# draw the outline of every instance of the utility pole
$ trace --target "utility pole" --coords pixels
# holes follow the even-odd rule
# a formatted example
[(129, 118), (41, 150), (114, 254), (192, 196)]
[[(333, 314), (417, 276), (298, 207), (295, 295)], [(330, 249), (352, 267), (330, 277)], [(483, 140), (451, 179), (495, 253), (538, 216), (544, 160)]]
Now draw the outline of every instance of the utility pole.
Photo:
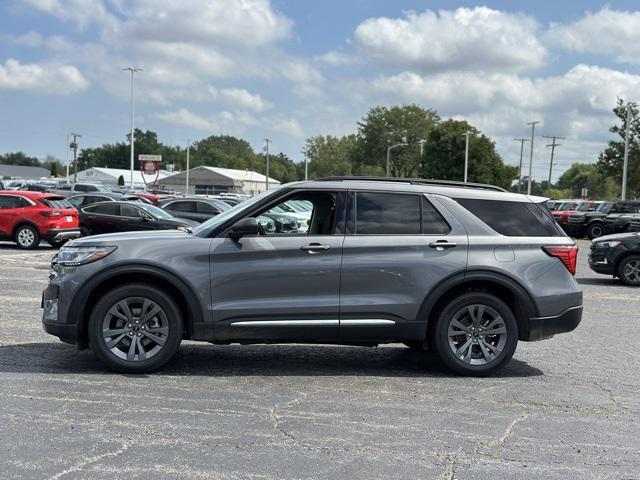
[(69, 146), (73, 151), (74, 174), (74, 184), (76, 183), (77, 179), (77, 151), (78, 147), (77, 138), (81, 138), (82, 136), (81, 134), (75, 133), (71, 133), (68, 135), (73, 136), (73, 140), (71, 144)]
[(134, 74), (142, 70), (141, 68), (131, 67), (130, 66), (122, 69), (122, 70), (131, 72), (131, 83), (130, 87), (131, 101), (131, 116), (130, 159), (130, 189), (133, 190), (134, 180), (134, 145), (135, 141), (134, 136)]
[(536, 121), (527, 123), (527, 125), (531, 125), (531, 144), (530, 151), (529, 172), (527, 192), (527, 196), (531, 194), (532, 173), (532, 169), (534, 150), (535, 129), (535, 125), (542, 122)]
[(464, 174), (464, 183), (467, 183), (468, 177), (468, 171), (469, 149), (469, 139), (472, 134), (473, 136), (473, 132), (469, 131), (468, 131), (463, 134), (465, 137), (465, 153)]
[(308, 158), (305, 154), (305, 181), (309, 180), (308, 179)]
[(548, 188), (551, 188), (551, 184), (553, 164), (554, 158), (555, 147), (560, 146), (562, 145), (557, 143), (556, 142), (557, 139), (566, 139), (566, 137), (554, 136), (543, 136), (543, 138), (550, 138), (552, 139), (552, 143), (545, 146), (547, 147), (551, 147), (551, 152), (549, 172), (548, 183)]
[(630, 126), (632, 113), (632, 104), (628, 102), (626, 112), (626, 118), (625, 141), (624, 155), (623, 166), (623, 174), (621, 196), (621, 200), (626, 200), (627, 174), (628, 166), (629, 144), (630, 130)]
[(187, 145), (186, 150), (186, 178), (185, 191), (185, 195), (189, 195), (189, 165), (190, 145), (190, 141), (188, 138), (186, 141)]
[(521, 138), (516, 138), (512, 139), (521, 143), (520, 153), (519, 170), (518, 191), (518, 193), (523, 193), (521, 192), (522, 188), (522, 176), (523, 156), (524, 142), (529, 141), (529, 139)]
[(71, 135), (67, 134), (66, 139), (66, 179), (67, 185), (69, 182), (69, 160), (70, 140), (69, 136)]
[(273, 142), (272, 141), (268, 139), (264, 139), (265, 143), (264, 151), (266, 152), (266, 190), (270, 189), (269, 188), (269, 144)]

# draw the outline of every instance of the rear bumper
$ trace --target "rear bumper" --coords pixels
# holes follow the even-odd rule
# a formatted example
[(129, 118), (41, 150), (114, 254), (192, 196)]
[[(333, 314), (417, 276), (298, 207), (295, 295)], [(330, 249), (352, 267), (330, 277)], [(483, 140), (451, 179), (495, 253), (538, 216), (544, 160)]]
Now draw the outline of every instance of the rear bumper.
[(48, 241), (52, 241), (57, 242), (65, 240), (74, 239), (80, 237), (80, 228), (71, 228), (69, 229), (51, 229), (47, 231), (43, 238)]
[(547, 317), (537, 317), (529, 319), (529, 337), (522, 340), (529, 341), (534, 341), (549, 338), (557, 334), (569, 332), (573, 331), (579, 324), (582, 318), (583, 306), (579, 305), (567, 309), (559, 315)]

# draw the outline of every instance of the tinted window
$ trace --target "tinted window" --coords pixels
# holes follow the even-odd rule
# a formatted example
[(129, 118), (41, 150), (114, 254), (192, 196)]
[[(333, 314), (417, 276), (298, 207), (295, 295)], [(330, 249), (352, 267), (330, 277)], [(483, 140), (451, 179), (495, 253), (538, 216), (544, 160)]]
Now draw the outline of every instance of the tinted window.
[(88, 186), (84, 185), (75, 185), (75, 186), (74, 190), (77, 191), (85, 192), (89, 191), (89, 190)]
[(614, 205), (610, 212), (611, 213), (636, 213), (640, 212), (640, 204), (623, 203), (619, 203)]
[(544, 206), (528, 202), (517, 202), (471, 199), (456, 199), (457, 202), (479, 218), (495, 231), (506, 236), (565, 236)]
[(219, 211), (219, 210), (214, 207), (206, 202), (197, 202), (197, 212), (200, 213), (214, 215), (220, 212)]
[(77, 208), (81, 206), (90, 203), (88, 202), (84, 202), (85, 197), (83, 196), (75, 196), (77, 197), (72, 197), (68, 199), (68, 202), (72, 204), (73, 206)]
[(121, 216), (139, 218), (147, 216), (139, 209), (135, 207), (130, 205), (122, 204), (120, 207), (121, 212)]
[(57, 199), (53, 198), (55, 199), (44, 199), (43, 198), (42, 203), (51, 208), (61, 209), (74, 208), (74, 207), (68, 200), (63, 198)]
[(177, 212), (196, 212), (196, 207), (195, 202), (191, 201), (181, 201), (172, 203), (165, 208), (169, 210)]
[(378, 193), (356, 193), (356, 217), (355, 234), (419, 234), (421, 230), (420, 212), (421, 210), (420, 195), (409, 195)]
[(422, 234), (446, 234), (450, 231), (450, 227), (441, 215), (425, 197), (422, 197)]
[(13, 196), (0, 196), (0, 209), (11, 209), (18, 208), (22, 206), (19, 201), (19, 197)]
[(86, 211), (99, 214), (110, 215), (116, 215), (116, 216), (120, 214), (120, 205), (115, 203), (109, 203), (107, 204), (103, 204), (87, 207)]

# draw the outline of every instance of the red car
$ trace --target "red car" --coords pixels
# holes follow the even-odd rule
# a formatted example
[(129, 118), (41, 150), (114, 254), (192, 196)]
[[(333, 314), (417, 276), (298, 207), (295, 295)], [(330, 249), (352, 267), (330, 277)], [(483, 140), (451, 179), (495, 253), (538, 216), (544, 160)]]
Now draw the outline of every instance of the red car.
[(54, 194), (29, 191), (0, 191), (0, 239), (13, 240), (21, 249), (30, 249), (37, 248), (41, 239), (48, 241), (53, 247), (58, 247), (68, 240), (80, 236), (78, 211), (62, 196)]
[(159, 202), (165, 200), (170, 199), (175, 197), (173, 195), (163, 194), (155, 194), (147, 192), (133, 192), (128, 195), (135, 196), (153, 205), (157, 206)]
[(551, 211), (551, 213), (562, 228), (569, 222), (569, 216), (577, 211), (584, 212), (590, 211), (592, 209), (596, 206), (593, 200), (575, 200), (563, 202), (556, 210)]

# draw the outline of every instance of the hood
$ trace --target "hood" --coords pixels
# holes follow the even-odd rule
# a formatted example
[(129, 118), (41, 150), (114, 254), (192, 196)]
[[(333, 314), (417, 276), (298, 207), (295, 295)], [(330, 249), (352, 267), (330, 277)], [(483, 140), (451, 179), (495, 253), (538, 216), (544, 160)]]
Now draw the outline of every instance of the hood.
[(166, 224), (174, 224), (178, 226), (184, 226), (195, 227), (201, 224), (197, 222), (189, 219), (181, 218), (175, 217), (177, 218), (169, 219), (162, 219), (162, 222)]
[(123, 241), (130, 241), (132, 240), (145, 242), (158, 241), (169, 239), (174, 239), (184, 237), (190, 237), (190, 234), (177, 230), (153, 230), (151, 231), (141, 231), (114, 233), (84, 237), (73, 240), (67, 243), (68, 246), (86, 246), (99, 244), (102, 245), (109, 243), (117, 243)]
[(623, 240), (634, 237), (640, 236), (640, 233), (636, 232), (629, 232), (627, 233), (621, 233), (608, 235), (599, 237), (593, 240), (593, 244), (597, 243), (615, 240)]

